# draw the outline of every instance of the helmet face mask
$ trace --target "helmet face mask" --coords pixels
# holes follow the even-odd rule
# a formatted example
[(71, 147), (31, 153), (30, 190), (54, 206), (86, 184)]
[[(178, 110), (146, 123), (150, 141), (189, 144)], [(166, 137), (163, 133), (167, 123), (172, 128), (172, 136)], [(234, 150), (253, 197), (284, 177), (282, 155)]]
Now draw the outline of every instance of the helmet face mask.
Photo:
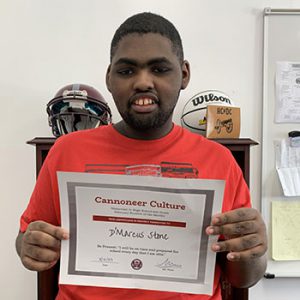
[(93, 128), (111, 123), (111, 113), (110, 109), (100, 93), (92, 87), (80, 84), (72, 84), (74, 85), (69, 85), (59, 90), (55, 96), (47, 105), (47, 109), (49, 124), (52, 128), (53, 135), (57, 137), (75, 131)]

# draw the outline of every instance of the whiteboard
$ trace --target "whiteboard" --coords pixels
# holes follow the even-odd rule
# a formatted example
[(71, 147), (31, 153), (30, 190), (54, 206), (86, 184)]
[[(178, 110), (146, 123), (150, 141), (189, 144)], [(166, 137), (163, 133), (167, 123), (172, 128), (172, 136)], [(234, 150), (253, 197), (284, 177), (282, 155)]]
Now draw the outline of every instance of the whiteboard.
[(300, 197), (284, 197), (281, 186), (275, 167), (275, 153), (274, 144), (275, 142), (287, 137), (288, 132), (295, 130), (300, 130), (300, 123), (280, 124), (274, 122), (275, 110), (275, 74), (277, 61), (291, 61), (300, 62), (300, 10), (291, 10), (266, 8), (264, 12), (264, 51), (263, 74), (263, 102), (262, 123), (263, 127), (262, 134), (262, 165), (261, 188), (262, 213), (267, 225), (269, 240), (269, 254), (267, 272), (276, 276), (274, 277), (300, 277), (300, 261), (276, 261), (272, 259), (271, 246), (272, 239), (271, 224), (271, 202), (275, 200), (285, 200), (300, 201)]

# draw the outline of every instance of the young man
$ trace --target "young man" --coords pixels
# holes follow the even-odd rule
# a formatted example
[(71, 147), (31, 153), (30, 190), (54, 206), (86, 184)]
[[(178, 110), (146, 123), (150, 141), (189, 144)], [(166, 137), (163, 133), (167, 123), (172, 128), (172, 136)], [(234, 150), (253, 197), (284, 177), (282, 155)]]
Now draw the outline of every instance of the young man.
[(212, 246), (212, 251), (226, 253), (216, 266), (213, 296), (195, 295), (134, 289), (126, 289), (61, 285), (57, 299), (125, 299), (157, 300), (162, 299), (221, 299), (219, 280), (222, 271), (230, 282), (237, 287), (248, 287), (256, 283), (263, 275), (266, 265), (265, 253), (267, 248), (265, 225), (259, 213), (250, 207), (249, 193), (239, 168), (228, 150), (220, 145), (188, 131), (172, 123), (172, 116), (181, 89), (187, 88), (190, 76), (189, 64), (183, 57), (183, 51), (180, 36), (172, 24), (162, 17), (149, 13), (141, 13), (127, 19), (115, 33), (111, 46), (111, 62), (108, 68), (106, 79), (108, 88), (122, 117), (122, 121), (114, 125), (103, 126), (95, 129), (71, 133), (58, 139), (50, 151), (41, 171), (29, 204), (21, 218), (21, 227), (16, 243), (18, 252), (25, 267), (31, 270), (42, 271), (50, 268), (59, 260), (61, 239), (68, 239), (68, 233), (60, 227), (60, 213), (56, 171), (115, 173), (113, 165), (124, 166), (123, 174), (133, 166), (142, 169), (147, 165), (155, 165), (163, 171), (163, 166), (173, 163), (175, 172), (168, 172), (167, 177), (177, 177), (183, 175), (175, 167), (188, 163), (193, 171), (189, 176), (196, 178), (221, 179), (226, 180), (222, 212), (212, 218), (212, 224), (205, 231), (210, 235), (221, 235), (225, 238)]

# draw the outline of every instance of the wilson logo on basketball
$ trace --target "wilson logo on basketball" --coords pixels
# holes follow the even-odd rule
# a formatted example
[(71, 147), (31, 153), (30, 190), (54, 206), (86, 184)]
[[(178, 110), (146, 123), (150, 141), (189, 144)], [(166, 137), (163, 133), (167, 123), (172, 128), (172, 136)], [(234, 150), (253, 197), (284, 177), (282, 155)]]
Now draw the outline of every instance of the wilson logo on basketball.
[(207, 122), (206, 118), (207, 110), (207, 105), (216, 105), (229, 106), (233, 106), (233, 102), (227, 95), (220, 91), (214, 90), (206, 90), (208, 91), (201, 92), (192, 97), (190, 100), (188, 100), (183, 109), (181, 117), (181, 122), (182, 126), (190, 130), (201, 134), (206, 136), (206, 126)]
[(200, 105), (205, 102), (212, 102), (219, 101), (223, 103), (223, 102), (227, 103), (231, 105), (231, 103), (230, 99), (222, 96), (218, 96), (212, 93), (207, 94), (201, 95), (200, 95), (195, 98), (193, 98), (191, 99), (194, 106), (196, 106)]

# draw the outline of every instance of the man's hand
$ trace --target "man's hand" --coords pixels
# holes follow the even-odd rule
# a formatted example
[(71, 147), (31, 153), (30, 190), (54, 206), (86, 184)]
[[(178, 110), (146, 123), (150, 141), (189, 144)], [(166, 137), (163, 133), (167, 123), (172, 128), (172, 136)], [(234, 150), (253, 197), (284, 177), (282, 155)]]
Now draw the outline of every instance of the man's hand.
[(213, 216), (212, 219), (211, 226), (206, 228), (206, 233), (209, 235), (223, 235), (225, 239), (224, 241), (220, 241), (212, 245), (212, 250), (216, 252), (228, 252), (227, 257), (228, 261), (248, 261), (255, 258), (258, 258), (264, 255), (267, 249), (267, 244), (266, 227), (259, 212), (252, 208), (241, 208)]
[(212, 251), (227, 253), (225, 261), (222, 259), (222, 255), (218, 256), (221, 260), (220, 262), (223, 273), (232, 285), (239, 288), (251, 287), (259, 280), (260, 280), (265, 272), (267, 263), (266, 255), (267, 247), (267, 241), (266, 228), (262, 218), (259, 212), (252, 208), (241, 208), (213, 216), (212, 219), (211, 226), (206, 228), (206, 233), (209, 235), (223, 235), (225, 240), (221, 240), (212, 245)]
[(61, 240), (69, 238), (69, 234), (62, 228), (50, 224), (42, 221), (36, 221), (29, 224), (27, 229), (25, 233), (19, 233), (16, 244), (17, 250), (23, 264), (27, 269), (32, 270), (39, 271), (43, 271), (48, 269), (55, 265), (58, 260), (60, 256), (60, 250)]

